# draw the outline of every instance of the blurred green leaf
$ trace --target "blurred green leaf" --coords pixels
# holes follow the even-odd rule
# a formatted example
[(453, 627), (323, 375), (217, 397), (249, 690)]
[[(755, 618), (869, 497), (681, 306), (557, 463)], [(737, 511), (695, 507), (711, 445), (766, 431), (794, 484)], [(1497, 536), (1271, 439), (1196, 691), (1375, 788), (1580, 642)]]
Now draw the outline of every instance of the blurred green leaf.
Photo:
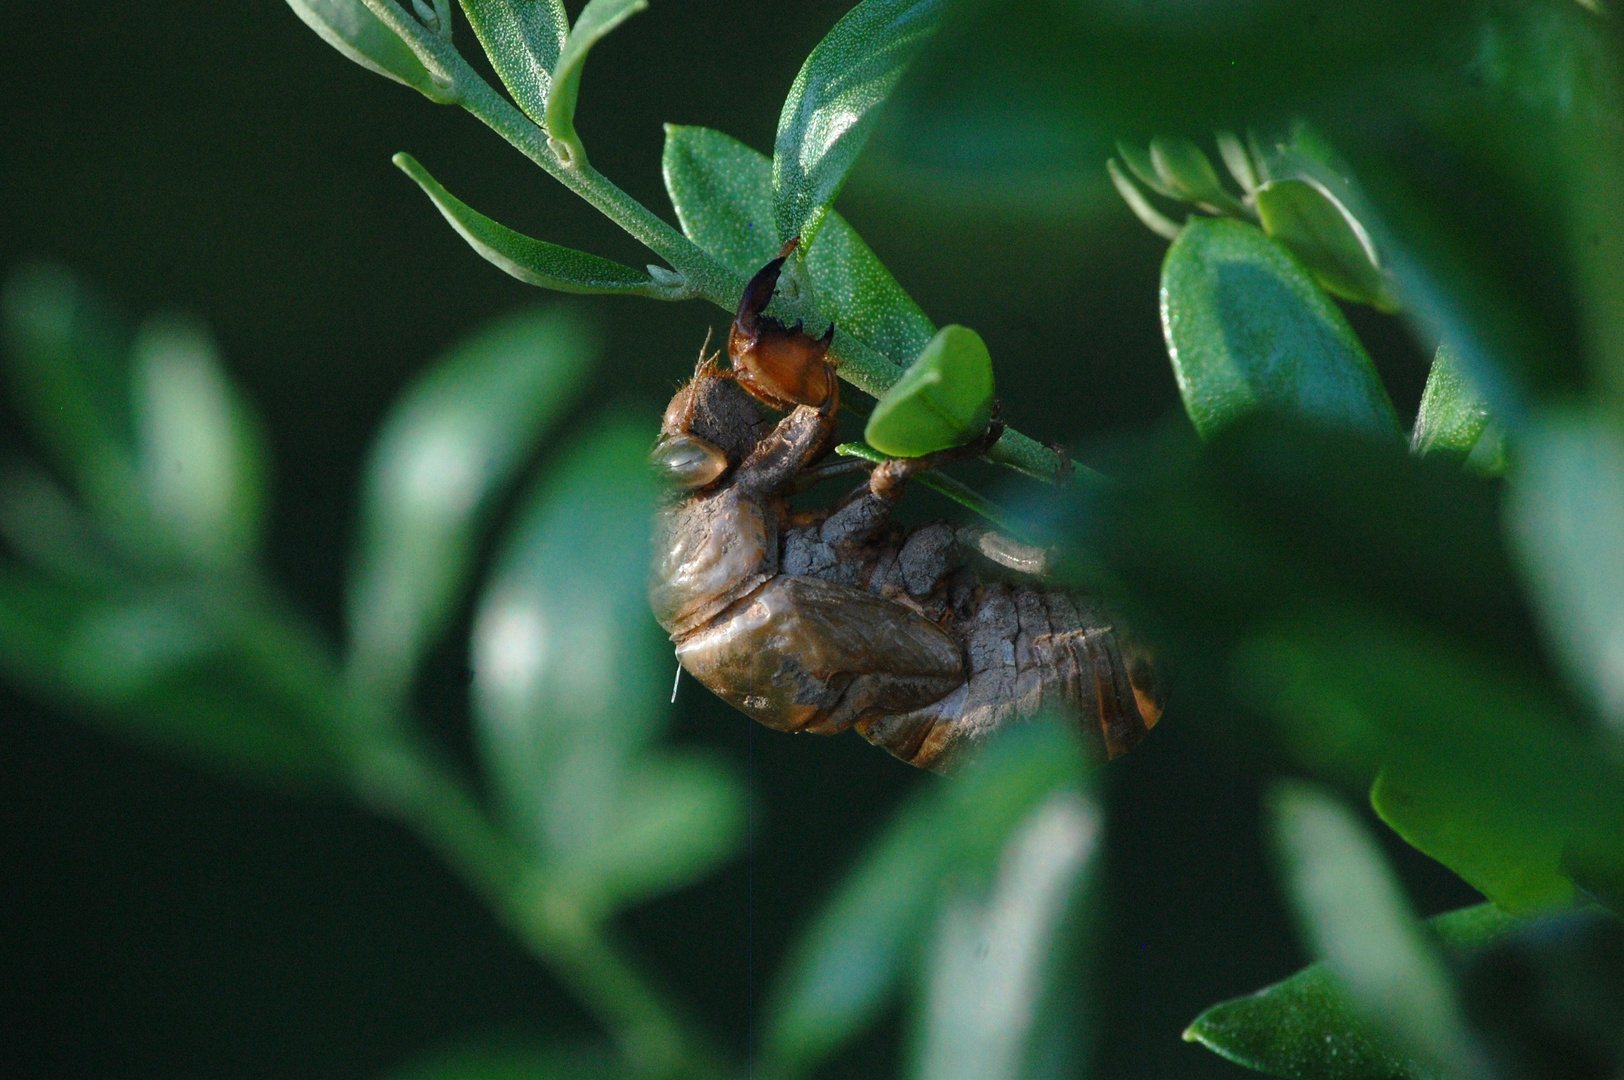
[(878, 118), (879, 111), (915, 56), (936, 32), (941, 18), (942, 0), (862, 0), (838, 22), (810, 54), (797, 75), (781, 111), (774, 148), (772, 175), (774, 217), (780, 242), (799, 235), (810, 248), (815, 242), (823, 212), (832, 204)]
[(1551, 411), (1540, 414), (1521, 437), (1507, 505), (1507, 529), (1521, 560), (1545, 632), (1568, 671), (1610, 725), (1616, 738), (1624, 738), (1624, 438), (1608, 416), (1577, 411)]
[(1164, 179), (1146, 150), (1141, 150), (1137, 144), (1119, 140), (1116, 144), (1117, 151), (1133, 176), (1153, 192), (1166, 198), (1176, 199), (1181, 197)]
[(1312, 180), (1280, 179), (1263, 184), (1256, 193), (1257, 209), (1264, 231), (1285, 246), (1312, 273), (1319, 284), (1333, 295), (1391, 312), (1398, 307), (1377, 261), (1375, 250), (1365, 229), (1327, 189)]
[(157, 593), (141, 597), (114, 597), (62, 586), (7, 568), (0, 568), (0, 671), (7, 680), (61, 704), (85, 711), (86, 719), (122, 735), (240, 777), (302, 787), (335, 788), (343, 773), (337, 756), (286, 705), (245, 679), (217, 628), (202, 621), (183, 595)]
[(1504, 431), (1491, 419), (1486, 405), (1467, 380), (1458, 360), (1446, 345), (1440, 345), (1435, 354), (1411, 437), (1411, 451), (1423, 455), (1442, 450), (1464, 455), (1468, 467), (1487, 475), (1498, 475), (1505, 469)]
[(1355, 1008), (1388, 1045), (1424, 1063), (1429, 1071), (1446, 1076), (1475, 1076), (1483, 1071), (1446, 970), (1425, 938), (1377, 844), (1352, 813), (1331, 795), (1309, 784), (1294, 781), (1278, 783), (1270, 798), (1276, 855), (1301, 930)]
[(576, 167), (586, 164), (587, 158), (573, 122), (584, 64), (592, 47), (630, 17), (648, 7), (648, 0), (588, 0), (565, 39), (553, 70), (553, 82), (546, 101), (544, 126), (549, 136), (549, 145), (567, 167)]
[(546, 104), (552, 82), (552, 73), (559, 59), (569, 28), (568, 19), (561, 0), (461, 0), (462, 9), (492, 65), (517, 104), (535, 123), (544, 124)]
[(932, 783), (908, 802), (862, 856), (858, 865), (795, 943), (770, 996), (763, 1050), (763, 1072), (803, 1073), (851, 1039), (876, 1017), (905, 971), (913, 965), (947, 882), (983, 891), (993, 879), (1009, 837), (1056, 793), (1080, 793), (1085, 777), (1082, 752), (1074, 732), (1057, 723), (1035, 723), (1018, 728), (995, 740), (979, 759), (951, 784)]
[(455, 1047), (430, 1053), (389, 1074), (390, 1080), (612, 1080), (629, 1075), (617, 1056), (604, 1049), (492, 1044)]
[(263, 512), (263, 452), (257, 422), (221, 367), (212, 340), (201, 326), (188, 321), (159, 318), (145, 323), (132, 349), (133, 401), (144, 492), (152, 514), (190, 559), (206, 567), (240, 566), (251, 557), (258, 540)]
[(503, 546), (493, 578), (475, 618), (474, 698), (480, 744), (507, 819), (574, 896), (597, 914), (694, 880), (733, 852), (742, 836), (744, 796), (734, 774), (706, 758), (653, 756), (644, 749), (669, 710), (666, 693), (674, 666), (669, 647), (649, 614), (645, 590), (656, 488), (646, 457), (654, 432), (644, 425), (613, 419), (579, 440), (540, 482)]
[[(1368, 1029), (1327, 964), (1320, 961), (1287, 978), (1250, 995), (1225, 1001), (1206, 1010), (1184, 1032), (1185, 1041), (1197, 1042), (1242, 1067), (1292, 1080), (1428, 1080), (1431, 1074), (1422, 1066), (1386, 1051)], [(1489, 903), (1437, 916), (1424, 924), (1433, 939), (1454, 953), (1481, 948), (1511, 932), (1519, 923)]]
[(348, 592), (351, 679), (388, 699), (405, 693), (420, 655), (438, 636), (462, 586), (485, 509), (518, 471), (554, 420), (569, 405), (595, 354), (595, 337), (569, 308), (553, 307), (508, 317), (459, 345), (409, 390), (392, 411), (374, 446), (364, 483), (359, 554)]
[(358, 0), (288, 0), (289, 5), (297, 16), (325, 41), (349, 59), (371, 71), (418, 90), (434, 100), (441, 100), (443, 91), (409, 47)]
[[(729, 136), (711, 129), (667, 125), (663, 165), (665, 182), (685, 234), (735, 272), (748, 277), (777, 254), (778, 246), (772, 231), (772, 185), (770, 160)], [(935, 327), (845, 220), (831, 210), (811, 247), (802, 249), (818, 306), (839, 328), (884, 353), (903, 367), (919, 354), (935, 333)]]
[(964, 326), (949, 325), (939, 330), (899, 380), (877, 402), (865, 427), (865, 440), (881, 452), (893, 456), (916, 457), (969, 442), (987, 430), (995, 395), (991, 356), (978, 333)]
[(638, 295), (661, 299), (674, 299), (673, 290), (654, 281), (647, 273), (591, 254), (525, 236), (482, 215), (451, 195), (409, 154), (396, 154), (392, 161), (424, 190), (447, 220), (478, 254), (511, 276), (529, 284), (566, 293)]
[(697, 881), (736, 852), (743, 840), (747, 797), (734, 769), (702, 755), (668, 755), (646, 758), (635, 765), (600, 842), (580, 852), (567, 872), (577, 877), (604, 910), (623, 907)]
[(1225, 189), (1205, 152), (1193, 141), (1184, 137), (1160, 137), (1151, 141), (1149, 152), (1150, 163), (1161, 183), (1160, 190), (1182, 200), (1203, 205), (1216, 212), (1245, 217), (1249, 214), (1235, 197)]
[(1399, 434), (1396, 415), (1371, 361), (1343, 317), (1293, 258), (1253, 225), (1228, 219), (1192, 219), (1168, 251), (1162, 270), (1162, 315), (1164, 332), (1188, 415), (1204, 438), (1258, 408), (1285, 409), (1325, 422), (1351, 427), (1383, 438)]
[(59, 266), (40, 265), (22, 270), (8, 280), (0, 306), (11, 369), (24, 414), (42, 442), (72, 476), (85, 500), (108, 522), (126, 527), (141, 521), (140, 490), (132, 449), (127, 351), (108, 305)]
[(15, 554), (25, 563), (51, 577), (79, 585), (106, 585), (116, 573), (113, 555), (85, 513), (44, 471), (21, 464), (0, 469), (0, 535)]
[(1005, 1080), (1068, 1071), (1081, 1058), (1075, 1011), (1083, 967), (1065, 940), (1068, 922), (1075, 936), (1079, 901), (1100, 846), (1104, 822), (1099, 808), (1076, 790), (1060, 790), (1031, 811), (1007, 837), (990, 890), (964, 889), (949, 897), (939, 913), (924, 979), (925, 1001), (917, 1033), (913, 1074), (923, 1080)]
[(1540, 1080), (1609, 1080), (1624, 1071), (1624, 926), (1616, 916), (1595, 908), (1550, 917), (1521, 925), (1468, 958), (1461, 978), (1467, 1008), (1501, 1075)]

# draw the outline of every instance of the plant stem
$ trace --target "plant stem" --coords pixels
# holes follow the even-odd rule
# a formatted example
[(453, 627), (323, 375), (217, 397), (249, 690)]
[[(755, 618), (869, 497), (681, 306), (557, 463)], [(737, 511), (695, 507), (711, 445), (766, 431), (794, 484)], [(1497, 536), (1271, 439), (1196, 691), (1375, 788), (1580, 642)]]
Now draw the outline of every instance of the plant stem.
[[(549, 147), (547, 133), (487, 83), (449, 42), (412, 19), (392, 0), (363, 0), (364, 4), (409, 45), (430, 71), (443, 72), (450, 82), (443, 101), (460, 105), (519, 151), (633, 236), (685, 277), (693, 293), (732, 313), (746, 282), (587, 163), (565, 165)], [(838, 329), (830, 353), (842, 377), (862, 391), (878, 398), (895, 383), (912, 357), (892, 358)], [(1088, 478), (1089, 470), (1074, 470), (1058, 452), (1010, 428), (988, 458), (1049, 483), (1061, 484)], [(793, 312), (811, 322), (830, 322), (809, 309)]]
[(233, 627), (244, 657), (264, 685), (309, 718), (312, 728), (348, 766), (351, 787), (363, 805), (408, 827), (471, 887), (538, 959), (547, 964), (614, 1035), (631, 1067), (650, 1080), (737, 1075), (737, 1071), (701, 1036), (690, 1030), (605, 936), (602, 924), (589, 917), (525, 850), (499, 828), (457, 775), (416, 734), (416, 726), (400, 716), (379, 716), (374, 706), (346, 689), (340, 670), (309, 628), (295, 621), (261, 584), (246, 587), (252, 600), (222, 615), (222, 624)]

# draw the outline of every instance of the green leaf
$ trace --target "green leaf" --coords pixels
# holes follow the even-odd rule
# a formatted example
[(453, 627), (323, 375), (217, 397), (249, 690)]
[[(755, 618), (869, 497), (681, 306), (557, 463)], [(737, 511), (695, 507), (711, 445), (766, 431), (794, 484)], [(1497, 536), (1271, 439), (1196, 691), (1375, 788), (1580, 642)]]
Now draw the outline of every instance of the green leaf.
[(1518, 444), (1518, 461), (1512, 474), (1507, 511), (1508, 531), (1521, 562), (1545, 632), (1568, 673), (1604, 717), (1616, 738), (1624, 739), (1624, 438), (1611, 418), (1598, 412), (1551, 411), (1537, 415)]
[(1444, 1076), (1470, 1076), (1483, 1071), (1446, 971), (1426, 940), (1376, 842), (1347, 808), (1323, 790), (1300, 781), (1277, 784), (1270, 799), (1277, 859), (1302, 932), (1361, 1016), (1382, 1036), (1387, 1045)]
[(1333, 295), (1391, 312), (1398, 310), (1398, 304), (1382, 271), (1368, 233), (1345, 206), (1320, 183), (1302, 179), (1279, 179), (1266, 183), (1256, 191), (1256, 206), (1264, 231), (1285, 246), (1312, 273), (1319, 284)]
[(392, 159), (397, 166), (421, 186), (442, 213), (446, 220), (481, 256), (511, 276), (533, 285), (567, 293), (638, 295), (661, 299), (676, 299), (684, 295), (682, 290), (658, 283), (646, 273), (607, 259), (525, 236), (482, 215), (451, 195), (411, 156), (401, 152)]
[(360, 553), (348, 590), (351, 677), (386, 698), (405, 693), (419, 658), (441, 632), (464, 581), (485, 510), (524, 463), (550, 425), (571, 401), (595, 355), (595, 337), (569, 308), (553, 307), (507, 317), (459, 345), (414, 385), (392, 411), (372, 451), (363, 487)]
[(951, 325), (941, 328), (899, 380), (876, 403), (865, 428), (865, 440), (881, 452), (896, 456), (915, 457), (967, 443), (986, 431), (994, 401), (994, 380), (990, 355), (978, 333), (964, 326)]
[(1412, 433), (1411, 446), (1413, 452), (1423, 455), (1437, 451), (1447, 451), (1471, 456), (1485, 440), (1493, 442), (1493, 458), (1502, 458), (1501, 438), (1489, 415), (1487, 405), (1471, 386), (1456, 357), (1447, 345), (1440, 345), (1436, 351)]
[(1038, 723), (1022, 726), (995, 740), (973, 767), (949, 784), (931, 783), (908, 802), (859, 860), (859, 864), (798, 939), (768, 1001), (763, 1073), (803, 1074), (856, 1035), (879, 1014), (893, 988), (914, 963), (940, 903), (944, 882), (983, 890), (994, 877), (1008, 838), (1056, 793), (1081, 791), (1085, 773), (1077, 735), (1062, 724)]
[(61, 267), (40, 264), (17, 273), (7, 283), (0, 305), (11, 372), (25, 416), (40, 440), (73, 477), (82, 495), (106, 522), (127, 527), (143, 518), (129, 411), (129, 373), (125, 343), (106, 304)]
[[(729, 136), (707, 128), (667, 125), (663, 167), (666, 185), (683, 230), (698, 245), (741, 276), (752, 275), (778, 252), (773, 230), (771, 163), (766, 157)], [(917, 356), (936, 332), (933, 324), (857, 234), (837, 213), (829, 212), (812, 247), (802, 249), (818, 308), (846, 332), (890, 357), (900, 369)]]
[(1152, 140), (1149, 150), (1150, 163), (1162, 185), (1160, 189), (1182, 200), (1203, 205), (1213, 211), (1245, 217), (1246, 212), (1237, 199), (1224, 188), (1207, 155), (1190, 139), (1183, 137), (1163, 137)]
[(589, 893), (596, 909), (607, 912), (695, 882), (737, 851), (744, 837), (747, 797), (735, 771), (717, 760), (692, 754), (649, 757), (637, 764), (625, 785), (601, 842), (579, 851), (564, 872), (581, 880), (576, 891)]
[(564, 41), (553, 74), (553, 83), (546, 101), (544, 126), (549, 136), (549, 146), (566, 167), (585, 166), (587, 158), (573, 122), (584, 64), (592, 47), (630, 17), (648, 7), (648, 0), (589, 0)]
[[(657, 490), (646, 456), (654, 433), (648, 426), (614, 419), (579, 439), (530, 494), (519, 518), (503, 543), (492, 579), (476, 612), (473, 649), (475, 715), (480, 745), (503, 810), (517, 835), (564, 872), (587, 873), (627, 826), (623, 812), (654, 793), (639, 790), (638, 757), (664, 717), (673, 663), (669, 646), (648, 614), (645, 586), (649, 563), (648, 535)], [(669, 786), (701, 780), (667, 780), (670, 800), (698, 799), (692, 790)], [(604, 881), (585, 881), (576, 888), (590, 894), (608, 886)], [(616, 864), (613, 874), (631, 872)]]
[(264, 454), (256, 421), (220, 366), (212, 340), (198, 324), (170, 319), (153, 319), (142, 328), (133, 349), (133, 398), (144, 492), (153, 516), (168, 532), (188, 558), (205, 567), (240, 565), (250, 558), (257, 543), (263, 509), (262, 475)]
[(375, 73), (416, 89), (435, 100), (441, 100), (444, 92), (409, 47), (359, 0), (288, 0), (289, 5), (297, 16), (319, 36), (350, 60)]
[(833, 202), (879, 116), (880, 109), (918, 52), (936, 34), (943, 6), (940, 0), (862, 0), (837, 23), (806, 59), (781, 110), (773, 157), (773, 207), (780, 242), (799, 235), (808, 246), (814, 244), (823, 211)]
[[(1227, 1059), (1249, 1069), (1293, 1080), (1431, 1080), (1424, 1067), (1383, 1050), (1326, 964), (1321, 961), (1254, 994), (1225, 1001), (1202, 1012), (1183, 1034), (1186, 1041), (1198, 1042)], [(1520, 922), (1488, 903), (1437, 916), (1424, 924), (1433, 939), (1455, 953), (1475, 950), (1499, 940), (1518, 926)]]
[(308, 788), (336, 789), (343, 774), (339, 758), (284, 703), (246, 680), (218, 629), (203, 620), (182, 593), (112, 596), (65, 587), (7, 568), (0, 568), (0, 672), (7, 680), (58, 703), (84, 712), (86, 719), (117, 734), (240, 778)]
[(1060, 790), (1031, 811), (1007, 837), (991, 887), (958, 889), (942, 905), (924, 975), (925, 999), (917, 1036), (913, 1074), (923, 1080), (1009, 1080), (1032, 1075), (1054, 1074), (1063, 1060), (1080, 1058), (1077, 984), (1084, 966), (1069, 947), (1067, 929), (1076, 937), (1078, 903), (1101, 845), (1104, 818), (1098, 807), (1075, 790)]
[(1186, 409), (1197, 431), (1206, 439), (1240, 417), (1262, 408), (1293, 412), (1318, 421), (1353, 428), (1383, 438), (1398, 437), (1397, 416), (1369, 358), (1338, 309), (1291, 256), (1252, 225), (1228, 219), (1193, 219), (1170, 247), (1162, 268), (1162, 325)]
[(559, 59), (570, 26), (561, 0), (461, 0), (463, 10), (491, 64), (519, 107), (538, 124), (544, 123), (546, 104), (552, 84), (552, 73)]

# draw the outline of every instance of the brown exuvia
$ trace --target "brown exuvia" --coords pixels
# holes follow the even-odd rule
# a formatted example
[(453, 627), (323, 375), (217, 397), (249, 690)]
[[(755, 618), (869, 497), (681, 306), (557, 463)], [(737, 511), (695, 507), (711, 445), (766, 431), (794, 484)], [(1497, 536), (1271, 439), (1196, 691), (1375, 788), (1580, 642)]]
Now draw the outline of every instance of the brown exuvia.
[[(685, 670), (736, 708), (773, 729), (831, 734), (850, 728), (914, 765), (945, 771), (1004, 725), (1056, 709), (1076, 715), (1101, 760), (1128, 751), (1159, 718), (1164, 698), (1151, 666), (1095, 603), (1041, 583), (1042, 554), (991, 532), (936, 523), (904, 528), (891, 514), (912, 474), (988, 450), (1003, 430), (996, 419), (982, 437), (956, 450), (874, 465), (851, 458), (820, 465), (835, 443), (837, 380), (825, 356), (831, 336), (818, 339), (763, 315), (792, 242), (746, 288), (729, 341), (731, 370), (702, 355), (694, 377), (668, 405), (654, 458), (679, 490), (659, 514), (650, 601)], [(871, 468), (867, 482), (831, 510), (795, 511), (788, 499), (824, 477)], [(761, 406), (790, 410), (774, 423)]]

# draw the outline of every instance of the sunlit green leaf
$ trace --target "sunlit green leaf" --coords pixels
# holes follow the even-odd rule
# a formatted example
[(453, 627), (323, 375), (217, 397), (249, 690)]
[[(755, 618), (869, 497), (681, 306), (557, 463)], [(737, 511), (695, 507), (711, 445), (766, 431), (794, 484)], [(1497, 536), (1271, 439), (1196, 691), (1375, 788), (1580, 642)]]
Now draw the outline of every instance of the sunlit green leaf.
[(555, 307), (511, 316), (464, 342), (412, 387), (390, 414), (373, 450), (364, 487), (359, 558), (348, 590), (351, 677), (386, 696), (404, 693), (421, 653), (439, 634), (465, 578), (484, 511), (522, 465), (554, 419), (568, 406), (594, 355), (594, 336), (568, 308)]
[(473, 648), (474, 700), (480, 745), (505, 813), (517, 833), (552, 860), (586, 867), (624, 824), (618, 814), (641, 795), (632, 763), (665, 715), (674, 660), (647, 609), (645, 583), (649, 561), (649, 526), (655, 502), (655, 481), (646, 463), (653, 429), (615, 420), (580, 438), (538, 483), (503, 545), (492, 579), (476, 613)]
[(1456, 357), (1446, 345), (1440, 345), (1433, 361), (1411, 437), (1412, 451), (1422, 455), (1441, 450), (1485, 459), (1486, 471), (1497, 474), (1503, 465), (1503, 436), (1489, 415), (1487, 405), (1471, 386)]
[(1083, 966), (1065, 939), (1068, 920), (1075, 936), (1075, 911), (1102, 839), (1103, 817), (1098, 807), (1075, 790), (1061, 790), (1032, 810), (1007, 837), (991, 887), (954, 889), (939, 912), (923, 979), (925, 999), (917, 1032), (913, 1075), (923, 1080), (1011, 1080), (1076, 1065), (1081, 1056), (1077, 986)]
[(1162, 322), (1185, 407), (1198, 432), (1207, 437), (1246, 414), (1262, 408), (1290, 411), (1322, 422), (1354, 428), (1382, 438), (1398, 437), (1397, 417), (1370, 360), (1340, 312), (1291, 256), (1254, 226), (1230, 219), (1191, 220), (1167, 253), (1162, 272)]
[(263, 454), (257, 424), (219, 364), (212, 341), (201, 327), (186, 321), (155, 318), (143, 327), (132, 350), (133, 399), (140, 465), (146, 498), (153, 515), (190, 559), (210, 567), (240, 563), (254, 550), (261, 522)]
[(400, 152), (393, 159), (396, 165), (422, 187), (452, 226), (482, 257), (513, 277), (530, 284), (566, 293), (639, 295), (665, 299), (673, 298), (672, 289), (657, 283), (646, 273), (601, 257), (525, 236), (475, 211), (450, 194), (411, 156)]
[(543, 123), (552, 76), (569, 29), (568, 19), (561, 0), (461, 0), (463, 11), (497, 73), (517, 104), (538, 124)]
[(1546, 634), (1573, 679), (1586, 692), (1619, 738), (1624, 738), (1624, 438), (1609, 416), (1572, 411), (1543, 413), (1520, 440), (1507, 509), (1508, 530), (1518, 553)]
[(287, 0), (294, 13), (324, 40), (349, 59), (373, 72), (414, 88), (432, 98), (439, 99), (441, 89), (407, 44), (398, 37), (359, 0)]
[(903, 375), (876, 403), (865, 429), (865, 441), (885, 454), (914, 457), (967, 443), (986, 430), (995, 397), (991, 357), (981, 337), (968, 327), (952, 325), (941, 328)]
[(808, 57), (792, 85), (781, 112), (774, 149), (772, 174), (774, 218), (780, 241), (799, 235), (809, 245), (815, 242), (822, 212), (833, 202), (868, 137), (885, 102), (915, 56), (937, 31), (943, 5), (940, 0), (862, 0), (835, 25)]
[(922, 942), (933, 923), (945, 881), (984, 890), (993, 879), (1008, 837), (1055, 793), (1082, 790), (1084, 761), (1074, 733), (1057, 724), (1031, 724), (994, 741), (976, 765), (947, 785), (931, 784), (901, 810), (796, 943), (769, 1000), (767, 1030), (763, 1043), (764, 1070), (806, 1071), (849, 1040), (875, 1018), (905, 972), (916, 962)]
[[(704, 128), (667, 125), (663, 165), (665, 182), (685, 234), (740, 275), (751, 275), (776, 254), (778, 247), (772, 226), (771, 164), (768, 158), (723, 133)], [(902, 369), (917, 356), (936, 331), (931, 322), (857, 234), (837, 213), (830, 212), (810, 249), (805, 249), (805, 268), (811, 277), (816, 304), (839, 328), (891, 357)]]
[(562, 45), (553, 74), (553, 82), (546, 101), (544, 126), (548, 133), (550, 146), (567, 167), (586, 164), (586, 155), (573, 123), (582, 74), (588, 54), (595, 44), (633, 15), (648, 8), (648, 0), (588, 0)]
[(1444, 1076), (1477, 1076), (1482, 1068), (1448, 975), (1414, 917), (1400, 887), (1374, 839), (1347, 808), (1323, 790), (1299, 781), (1277, 785), (1270, 797), (1277, 859), (1301, 930), (1358, 1013), (1382, 1037), (1384, 1045), (1423, 1062), (1431, 1071)]
[[(1197, 1042), (1241, 1066), (1289, 1080), (1429, 1080), (1431, 1074), (1419, 1065), (1381, 1048), (1325, 962), (1319, 962), (1254, 994), (1220, 1003), (1203, 1012), (1184, 1033), (1185, 1040)], [(1424, 924), (1434, 940), (1454, 952), (1479, 948), (1501, 938), (1520, 924), (1489, 903), (1435, 917)]]
[(1262, 185), (1256, 193), (1256, 206), (1265, 232), (1288, 248), (1326, 290), (1339, 297), (1372, 305), (1383, 311), (1396, 311), (1397, 303), (1376, 260), (1375, 250), (1365, 229), (1329, 191), (1313, 181), (1300, 179), (1277, 179)]

